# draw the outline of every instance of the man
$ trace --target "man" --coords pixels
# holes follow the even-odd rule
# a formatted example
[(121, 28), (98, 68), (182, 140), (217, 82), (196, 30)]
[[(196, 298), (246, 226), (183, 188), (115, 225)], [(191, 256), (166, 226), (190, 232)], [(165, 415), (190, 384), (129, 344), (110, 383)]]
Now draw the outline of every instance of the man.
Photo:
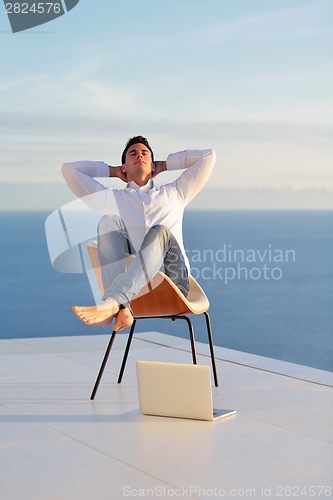
[[(166, 161), (154, 161), (153, 152), (147, 140), (141, 136), (135, 136), (128, 141), (123, 152), (120, 166), (110, 166), (102, 162), (79, 162), (64, 164), (62, 168), (63, 175), (70, 189), (92, 209), (102, 215), (98, 228), (98, 253), (101, 266), (104, 291), (103, 304), (90, 307), (72, 307), (75, 313), (85, 324), (109, 326), (115, 317), (114, 331), (118, 331), (132, 324), (133, 318), (130, 306), (131, 299), (161, 269), (171, 278), (186, 297), (189, 289), (188, 277), (189, 265), (184, 248), (182, 234), (182, 218), (185, 207), (201, 189), (208, 179), (217, 158), (213, 150), (188, 150), (169, 155)], [(185, 169), (183, 173), (173, 182), (163, 185), (157, 189), (152, 179), (165, 170)], [(117, 177), (127, 183), (124, 189), (108, 189), (97, 181), (94, 177)], [(129, 254), (135, 255), (133, 262), (126, 270), (124, 257)]]

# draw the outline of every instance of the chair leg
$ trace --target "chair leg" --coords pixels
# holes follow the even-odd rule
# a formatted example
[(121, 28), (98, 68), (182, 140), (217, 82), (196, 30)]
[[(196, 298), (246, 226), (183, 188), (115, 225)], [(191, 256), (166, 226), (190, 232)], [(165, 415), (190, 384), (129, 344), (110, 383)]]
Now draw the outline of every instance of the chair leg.
[[(114, 340), (117, 332), (113, 331), (108, 347), (106, 352), (90, 399), (92, 400), (94, 399), (102, 377)], [(137, 319), (134, 319), (129, 335), (121, 367), (118, 378), (118, 384), (121, 383), (129, 352), (134, 333), (136, 323)], [(197, 364), (197, 359), (193, 327), (191, 320), (187, 316), (175, 316), (171, 317), (172, 320), (179, 319), (184, 319), (188, 324), (192, 354), (193, 364)], [(218, 382), (215, 362), (215, 358), (214, 354), (212, 337), (209, 317), (207, 313), (203, 313), (205, 314), (212, 361), (215, 384), (217, 388)], [(165, 318), (170, 318), (168, 317), (162, 317)]]
[(107, 361), (114, 341), (117, 332), (113, 331), (106, 351), (104, 357), (101, 367), (92, 392), (90, 399), (94, 401), (95, 396), (101, 380)]
[[(133, 337), (135, 326), (137, 320), (135, 319), (132, 325), (128, 339), (123, 359), (121, 367), (118, 378), (118, 383), (121, 383), (125, 367), (131, 344)], [(187, 322), (189, 330), (191, 346), (192, 354), (193, 364), (197, 364), (197, 359), (195, 346), (194, 333), (192, 324), (190, 320), (187, 316), (176, 316), (171, 318), (172, 320), (179, 319), (183, 319)], [(166, 319), (170, 317), (168, 317), (162, 317)]]
[(128, 355), (134, 332), (135, 326), (137, 320), (135, 319), (134, 319), (129, 335), (125, 351), (121, 367), (119, 374), (118, 380), (118, 384), (120, 384), (122, 380), (123, 374), (127, 360)]
[(180, 316), (179, 318), (185, 319), (188, 325), (190, 337), (191, 346), (192, 354), (193, 364), (197, 364), (197, 357), (196, 352), (194, 335), (193, 326), (190, 320), (187, 316), (183, 315), (185, 316)]
[(207, 330), (209, 342), (211, 358), (212, 365), (214, 378), (215, 386), (218, 387), (218, 379), (216, 367), (214, 349), (211, 329), (210, 320), (209, 316), (207, 312), (204, 312), (205, 317), (206, 321)]

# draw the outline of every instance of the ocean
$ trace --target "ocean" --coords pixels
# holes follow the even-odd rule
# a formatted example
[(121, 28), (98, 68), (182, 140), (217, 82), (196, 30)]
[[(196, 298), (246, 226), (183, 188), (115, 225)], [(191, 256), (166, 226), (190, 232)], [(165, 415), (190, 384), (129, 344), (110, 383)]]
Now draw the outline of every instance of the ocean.
[[(193, 275), (203, 288), (211, 303), (210, 310), (214, 344), (220, 346), (322, 369), (333, 371), (332, 313), (333, 283), (333, 219), (331, 211), (186, 211), (184, 218), (184, 242)], [(47, 249), (44, 224), (49, 212), (0, 212), (1, 287), (0, 294), (1, 324), (0, 339), (101, 334), (110, 334), (110, 329), (84, 325), (71, 311), (72, 305), (94, 305), (93, 297), (86, 274), (64, 274), (53, 271)], [(138, 322), (137, 331), (158, 331), (188, 338), (187, 325), (183, 322), (172, 322), (168, 320), (143, 320)], [(207, 342), (204, 317), (192, 317), (196, 340)]]

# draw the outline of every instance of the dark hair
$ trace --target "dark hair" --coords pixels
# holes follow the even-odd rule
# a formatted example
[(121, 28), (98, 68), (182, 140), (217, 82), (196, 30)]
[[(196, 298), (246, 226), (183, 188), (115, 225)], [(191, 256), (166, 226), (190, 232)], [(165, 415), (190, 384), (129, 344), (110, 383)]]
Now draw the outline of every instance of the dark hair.
[(126, 145), (121, 157), (121, 165), (125, 164), (127, 150), (133, 145), (139, 143), (144, 144), (150, 151), (152, 156), (152, 160), (154, 163), (154, 154), (146, 138), (140, 135), (131, 138), (127, 141)]

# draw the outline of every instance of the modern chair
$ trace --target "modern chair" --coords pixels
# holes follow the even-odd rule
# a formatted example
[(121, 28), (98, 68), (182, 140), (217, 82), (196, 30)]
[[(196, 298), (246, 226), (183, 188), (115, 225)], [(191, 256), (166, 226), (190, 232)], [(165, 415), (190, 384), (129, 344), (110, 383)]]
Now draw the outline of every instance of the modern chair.
[[(187, 321), (189, 330), (192, 354), (193, 364), (197, 364), (197, 360), (193, 328), (192, 324), (187, 315), (192, 314), (204, 314), (206, 322), (214, 380), (216, 388), (218, 385), (218, 381), (210, 322), (209, 316), (207, 312), (209, 308), (209, 302), (205, 294), (202, 289), (192, 276), (189, 276), (190, 287), (187, 299), (181, 292), (168, 276), (160, 271), (131, 301), (131, 306), (134, 316), (134, 320), (129, 335), (117, 383), (121, 383), (137, 320), (141, 319), (156, 318), (172, 319), (173, 321), (180, 319)], [(87, 249), (98, 285), (102, 296), (104, 294), (100, 263), (98, 258), (97, 241), (90, 241), (87, 245)], [(94, 399), (102, 377), (117, 331), (113, 331), (97, 378), (90, 399)], [(127, 262), (133, 260), (133, 255), (126, 258)]]

